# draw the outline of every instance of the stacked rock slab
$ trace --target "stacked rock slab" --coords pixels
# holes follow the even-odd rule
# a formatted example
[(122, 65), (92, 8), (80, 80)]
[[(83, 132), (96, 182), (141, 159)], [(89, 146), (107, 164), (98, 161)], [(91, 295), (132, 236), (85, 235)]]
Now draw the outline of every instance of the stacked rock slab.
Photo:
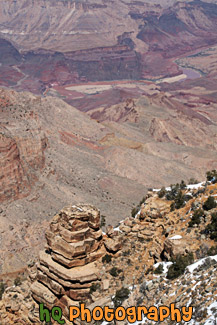
[(88, 205), (79, 205), (75, 206), (70, 206), (63, 209), (53, 219), (50, 224), (50, 228), (46, 233), (47, 246), (45, 250), (39, 253), (39, 262), (36, 266), (36, 273), (32, 278), (33, 282), (31, 288), (33, 298), (40, 303), (44, 303), (46, 307), (50, 309), (54, 306), (60, 306), (66, 316), (69, 314), (68, 306), (78, 305), (80, 301), (88, 300), (90, 288), (93, 282), (100, 280), (97, 267), (95, 261), (105, 254), (105, 249), (102, 240), (102, 232), (100, 228), (100, 213), (95, 207)]

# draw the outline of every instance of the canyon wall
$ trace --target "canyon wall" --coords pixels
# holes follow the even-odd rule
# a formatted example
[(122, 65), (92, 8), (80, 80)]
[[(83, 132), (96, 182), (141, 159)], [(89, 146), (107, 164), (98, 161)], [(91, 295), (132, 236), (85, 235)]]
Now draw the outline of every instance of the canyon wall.
[(141, 79), (156, 79), (166, 76), (172, 76), (180, 74), (180, 70), (173, 61), (179, 56), (201, 48), (216, 44), (217, 4), (199, 1), (177, 3), (168, 8), (144, 2), (120, 2), (116, 3), (99, 1), (95, 3), (63, 1), (37, 1), (29, 2), (23, 0), (19, 2), (2, 1), (0, 5), (0, 46), (3, 50), (0, 59), (1, 85), (14, 86), (19, 90), (29, 90), (33, 92), (41, 93), (54, 84), (62, 85), (66, 84), (93, 81), (119, 80), (126, 79), (136, 80)]

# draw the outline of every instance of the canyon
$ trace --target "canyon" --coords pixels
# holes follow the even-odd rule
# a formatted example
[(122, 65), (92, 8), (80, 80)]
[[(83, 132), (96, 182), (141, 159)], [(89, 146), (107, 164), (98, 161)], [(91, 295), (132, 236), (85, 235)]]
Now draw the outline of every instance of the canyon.
[[(1, 229), (1, 270), (2, 274), (22, 269), (29, 259), (33, 258), (44, 244), (44, 232), (50, 218), (58, 209), (69, 204), (85, 203), (96, 204), (106, 218), (106, 223), (115, 225), (118, 221), (129, 215), (131, 210), (146, 193), (147, 188), (165, 186), (183, 179), (187, 181), (191, 178), (202, 179), (207, 169), (214, 169), (217, 163), (216, 146), (216, 105), (215, 90), (207, 90), (198, 86), (186, 89), (183, 82), (181, 95), (170, 83), (171, 91), (164, 91), (153, 83), (131, 83), (112, 84), (110, 88), (99, 88), (101, 92), (92, 95), (81, 93), (80, 101), (74, 99), (74, 107), (61, 99), (50, 95), (43, 97), (25, 92), (17, 92), (13, 90), (2, 89), (0, 93), (1, 127), (1, 157), (0, 161), (1, 171), (1, 211), (0, 215)], [(122, 94), (120, 103), (112, 103), (117, 93)], [(98, 86), (94, 83), (88, 91), (96, 91)], [(193, 84), (200, 79), (190, 80)], [(89, 102), (89, 96), (93, 96), (93, 100)], [(85, 107), (83, 113), (81, 107)]]
[(210, 47), (216, 44), (217, 40), (215, 31), (217, 19), (217, 5), (213, 3), (198, 1), (171, 3), (165, 1), (149, 3), (132, 1), (128, 2), (120, 1), (116, 3), (99, 1), (95, 3), (90, 2), (58, 1), (36, 1), (30, 2), (23, 0), (16, 2), (7, 0), (0, 3), (0, 47), (1, 51), (0, 62), (0, 85), (13, 87), (18, 90), (28, 90), (35, 93), (41, 94), (53, 84), (62, 85), (73, 83), (100, 81), (154, 79), (179, 75), (181, 72), (178, 66), (173, 62), (175, 58), (205, 47)]
[(64, 206), (88, 203), (99, 208), (107, 223), (114, 225), (130, 214), (132, 209), (147, 192), (148, 188), (167, 186), (183, 179), (187, 182), (190, 178), (203, 179), (206, 171), (217, 167), (217, 118), (216, 71), (217, 39), (216, 33), (217, 17), (217, 4), (213, 1), (94, 1), (22, 1), (3, 0), (0, 4), (0, 208), (0, 273), (2, 277), (22, 273), (29, 260), (33, 259), (44, 246), (45, 242), (44, 234), (51, 217)]

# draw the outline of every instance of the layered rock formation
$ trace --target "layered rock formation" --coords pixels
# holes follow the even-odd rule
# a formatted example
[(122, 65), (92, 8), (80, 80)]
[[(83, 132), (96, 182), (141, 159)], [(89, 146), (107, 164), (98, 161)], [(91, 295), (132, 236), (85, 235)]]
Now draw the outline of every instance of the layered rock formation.
[[(181, 2), (165, 10), (164, 5), (168, 6), (168, 1), (160, 1), (161, 5), (135, 1), (124, 2), (120, 1), (116, 3), (97, 0), (96, 3), (67, 1), (35, 1), (31, 4), (23, 0), (18, 3), (11, 1), (2, 1), (0, 5), (0, 46), (3, 55), (0, 55), (1, 71), (0, 85), (15, 86), (17, 90), (23, 89), (41, 93), (54, 84), (62, 85), (87, 81), (98, 81), (128, 79), (136, 80), (141, 79), (155, 79), (170, 75), (173, 76), (181, 73), (180, 69), (172, 60), (178, 56), (203, 47), (216, 44), (216, 19), (217, 5), (201, 1)], [(20, 52), (15, 48), (12, 44), (16, 45)]]
[(68, 307), (74, 305), (78, 305), (78, 301), (90, 301), (90, 289), (93, 283), (100, 279), (99, 270), (94, 262), (105, 254), (105, 250), (102, 239), (102, 232), (100, 228), (100, 212), (95, 208), (88, 205), (80, 205), (76, 206), (70, 206), (61, 210), (60, 213), (55, 216), (50, 224), (50, 229), (46, 232), (47, 246), (46, 250), (39, 253), (39, 262), (36, 268), (31, 269), (30, 277), (33, 282), (31, 289), (33, 298), (39, 302), (43, 302), (49, 309), (56, 305), (62, 307), (65, 316), (69, 314)]
[[(171, 211), (171, 203), (175, 202), (168, 196), (160, 195), (155, 191), (149, 191), (139, 212), (135, 218), (129, 217), (122, 221), (117, 229), (109, 226), (103, 240), (99, 228), (99, 210), (89, 205), (70, 206), (61, 210), (51, 221), (50, 228), (46, 234), (48, 248), (40, 253), (39, 262), (30, 268), (30, 277), (33, 283), (31, 287), (32, 297), (39, 303), (43, 303), (49, 308), (55, 305), (61, 306), (67, 321), (69, 305), (78, 305), (82, 300), (90, 310), (96, 306), (110, 305), (112, 296), (114, 302), (125, 307), (136, 306), (170, 305), (175, 302), (177, 307), (190, 305), (194, 306), (193, 321), (202, 322), (211, 317), (211, 313), (202, 312), (204, 308), (211, 310), (215, 303), (216, 293), (216, 265), (217, 255), (210, 260), (204, 258), (217, 253), (217, 245), (206, 230), (212, 219), (212, 215), (217, 212), (217, 207), (211, 206), (209, 210), (203, 212), (204, 216), (192, 226), (189, 224), (194, 218), (195, 211), (203, 208), (208, 196), (217, 197), (217, 184), (207, 184), (192, 185), (182, 191), (186, 201), (183, 207)], [(0, 303), (0, 320), (3, 325), (12, 324), (16, 322), (28, 324), (38, 323), (38, 306), (30, 296), (28, 281), (23, 284), (7, 288)], [(173, 279), (165, 276), (169, 266), (175, 263), (173, 259), (180, 255), (186, 257), (190, 252), (195, 259), (202, 259), (193, 266), (189, 266)], [(119, 290), (124, 288), (127, 293), (122, 297)], [(128, 324), (126, 322), (117, 322), (118, 325)], [(108, 248), (106, 253), (102, 242)], [(165, 194), (171, 194), (169, 188)], [(140, 324), (146, 324), (145, 318)], [(157, 269), (160, 263), (162, 270)], [(167, 319), (163, 324), (169, 324)]]
[[(32, 187), (38, 179), (37, 174), (44, 168), (45, 160), (44, 151), (46, 147), (46, 138), (43, 133), (36, 129), (29, 133), (28, 124), (29, 124), (26, 120), (21, 126), (20, 124), (15, 132), (12, 125), (12, 133), (10, 126), (4, 125), (0, 125), (0, 181), (1, 185), (0, 190), (0, 202), (17, 199), (28, 195)], [(25, 132), (22, 127), (26, 128)], [(22, 131), (18, 132), (20, 128)]]

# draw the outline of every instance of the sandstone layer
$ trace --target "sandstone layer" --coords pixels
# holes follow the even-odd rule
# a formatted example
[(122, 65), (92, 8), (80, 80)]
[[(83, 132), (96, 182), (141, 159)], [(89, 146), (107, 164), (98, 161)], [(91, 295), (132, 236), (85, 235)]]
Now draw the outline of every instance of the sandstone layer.
[(90, 299), (90, 291), (91, 285), (99, 279), (99, 270), (94, 262), (104, 255), (105, 251), (102, 240), (102, 232), (100, 228), (100, 215), (97, 209), (88, 205), (79, 205), (75, 206), (70, 206), (61, 210), (53, 219), (50, 224), (50, 229), (46, 232), (47, 246), (46, 250), (39, 253), (39, 262), (36, 268), (31, 269), (30, 277), (33, 282), (31, 288), (33, 297), (37, 302), (42, 302), (50, 309), (56, 305), (61, 306), (64, 311), (64, 316), (69, 315), (69, 306), (77, 305), (78, 301)]

